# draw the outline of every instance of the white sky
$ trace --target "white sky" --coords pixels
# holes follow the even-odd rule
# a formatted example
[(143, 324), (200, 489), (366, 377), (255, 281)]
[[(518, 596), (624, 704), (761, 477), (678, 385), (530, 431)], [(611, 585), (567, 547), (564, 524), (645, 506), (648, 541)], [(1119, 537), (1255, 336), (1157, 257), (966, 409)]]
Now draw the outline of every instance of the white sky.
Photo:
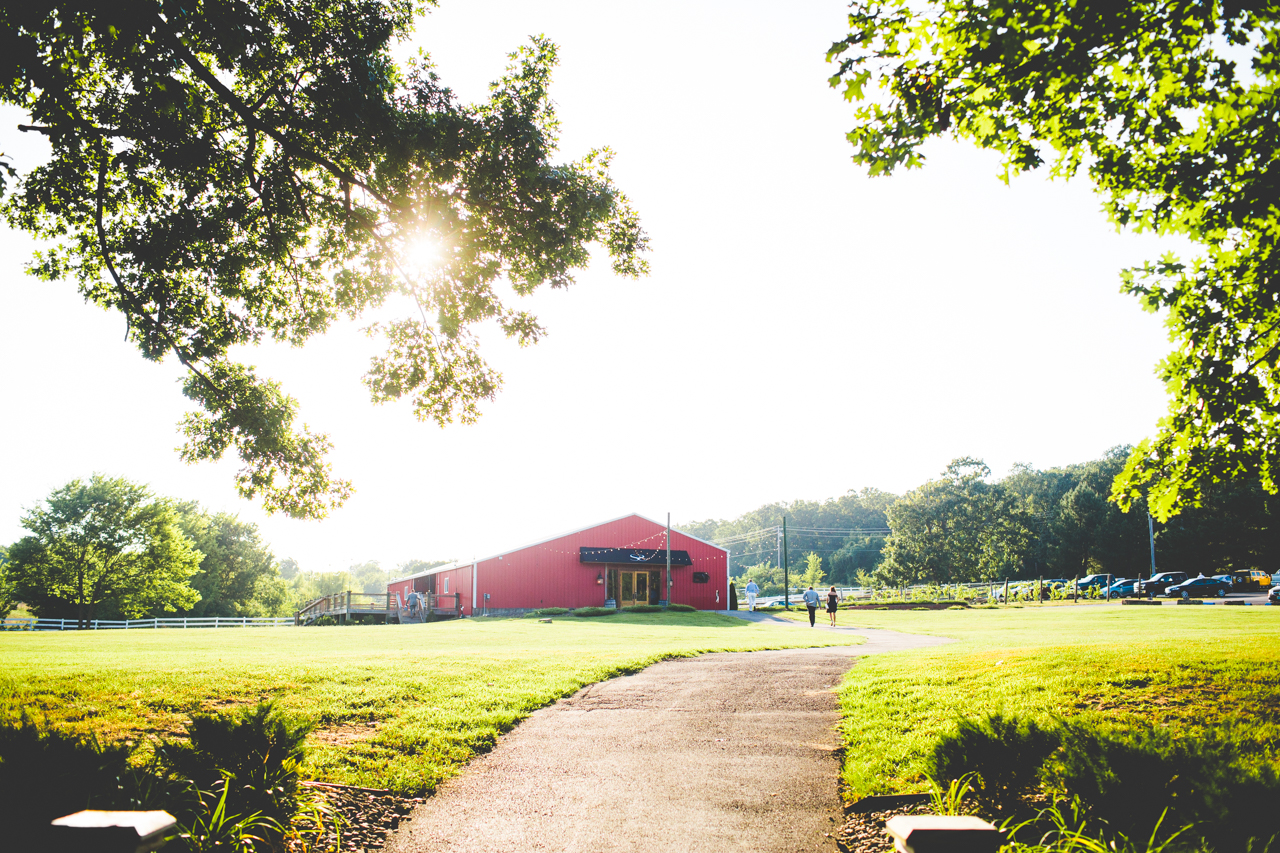
[[(470, 558), (634, 511), (679, 521), (734, 516), (771, 500), (826, 499), (866, 485), (902, 492), (935, 475), (955, 456), (982, 456), (999, 475), (1020, 460), (1044, 467), (1083, 461), (1150, 433), (1165, 404), (1152, 368), (1168, 347), (1160, 321), (1119, 292), (1119, 269), (1155, 257), (1167, 247), (1152, 238), (1115, 234), (1086, 184), (1050, 183), (1036, 175), (1001, 184), (995, 157), (963, 146), (936, 144), (926, 170), (871, 180), (849, 163), (852, 108), (826, 84), (825, 50), (845, 29), (841, 0), (792, 3), (447, 0), (417, 28), (444, 81), (465, 100), (480, 100), (514, 48), (541, 32), (561, 46), (554, 88), (567, 160), (603, 144), (616, 149), (614, 175), (638, 208), (653, 242), (652, 275), (639, 281), (616, 279), (602, 262), (568, 291), (544, 292), (527, 301), (551, 335), (524, 351), (497, 337), (489, 353), (507, 385), (475, 427), (417, 424), (406, 406), (372, 406), (360, 381), (372, 346), (356, 325), (340, 327), (301, 350), (267, 347), (246, 356), (300, 400), (303, 420), (334, 439), (334, 469), (358, 490), (345, 507), (319, 523), (269, 516), (233, 492), (234, 459), (189, 468), (178, 460), (176, 425), (185, 409), (176, 364), (147, 364), (124, 339), (124, 320), (85, 304), (71, 284), (43, 284), (22, 272), (33, 243), (0, 227), (0, 429), (5, 455), (0, 481), (0, 543), (21, 537), (20, 513), (66, 481), (97, 471), (149, 483), (156, 491), (256, 521), (279, 557), (293, 556), (308, 570), (335, 570), (363, 560)], [(0, 145), (22, 169), (39, 157), (38, 141), (13, 129), (21, 115), (0, 110)]]

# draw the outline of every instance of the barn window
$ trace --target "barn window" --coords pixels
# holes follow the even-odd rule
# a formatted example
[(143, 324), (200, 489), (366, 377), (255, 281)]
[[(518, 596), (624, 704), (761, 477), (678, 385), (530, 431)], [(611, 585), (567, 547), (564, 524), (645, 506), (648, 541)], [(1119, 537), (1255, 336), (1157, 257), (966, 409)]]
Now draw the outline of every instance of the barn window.
[(710, 577), (708, 572), (692, 572), (692, 579), (693, 583), (700, 583), (704, 584), (709, 582)]
[(449, 589), (449, 578), (445, 577), (443, 580), (443, 593), (448, 595)]

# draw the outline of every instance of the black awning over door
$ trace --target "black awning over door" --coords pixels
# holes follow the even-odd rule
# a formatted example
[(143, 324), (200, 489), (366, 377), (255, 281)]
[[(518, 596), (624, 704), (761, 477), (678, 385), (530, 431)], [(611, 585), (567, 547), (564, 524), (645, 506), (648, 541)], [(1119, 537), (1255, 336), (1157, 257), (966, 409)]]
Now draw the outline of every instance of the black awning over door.
[[(580, 547), (580, 562), (592, 564), (641, 565), (667, 565), (667, 552), (662, 549), (616, 548), (596, 548)], [(671, 550), (671, 566), (692, 566), (692, 561), (688, 552), (683, 550)]]

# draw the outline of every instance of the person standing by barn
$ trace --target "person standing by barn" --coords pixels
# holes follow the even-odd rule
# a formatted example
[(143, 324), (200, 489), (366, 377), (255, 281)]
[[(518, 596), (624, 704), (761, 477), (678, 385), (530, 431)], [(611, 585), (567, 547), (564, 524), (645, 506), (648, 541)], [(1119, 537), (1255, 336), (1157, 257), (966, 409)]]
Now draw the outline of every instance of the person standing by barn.
[(832, 586), (827, 595), (826, 606), (826, 610), (829, 617), (831, 627), (836, 627), (836, 619), (839, 597), (836, 587)]
[(811, 627), (815, 627), (816, 612), (820, 596), (811, 585), (803, 594), (803, 599), (808, 610), (808, 614)]
[(760, 589), (753, 579), (750, 579), (745, 589), (748, 603), (748, 611), (754, 611), (756, 600)]

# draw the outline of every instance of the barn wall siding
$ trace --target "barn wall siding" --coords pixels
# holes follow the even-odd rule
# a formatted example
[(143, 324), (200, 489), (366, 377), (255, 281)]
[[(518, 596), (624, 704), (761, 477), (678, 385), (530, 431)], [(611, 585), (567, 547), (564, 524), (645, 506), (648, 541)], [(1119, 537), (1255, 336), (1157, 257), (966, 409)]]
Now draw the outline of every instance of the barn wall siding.
[[(484, 610), (484, 593), (491, 595), (487, 603), (490, 610), (533, 609), (544, 607), (567, 607), (602, 606), (606, 598), (606, 584), (596, 582), (597, 574), (606, 574), (608, 565), (579, 563), (579, 548), (664, 548), (665, 526), (634, 515), (483, 560), (475, 564), (474, 602), (471, 564), (431, 572), (436, 575), (437, 592), (443, 592), (443, 578), (449, 578), (449, 593), (461, 592), (464, 614), (473, 615)], [(674, 580), (670, 602), (691, 605), (704, 611), (727, 608), (727, 560), (725, 551), (672, 529), (671, 549), (689, 551), (693, 566), (672, 568)], [(707, 572), (710, 577), (707, 584), (693, 584), (691, 575), (696, 571)], [(414, 579), (401, 579), (388, 586), (393, 592), (403, 588)]]

